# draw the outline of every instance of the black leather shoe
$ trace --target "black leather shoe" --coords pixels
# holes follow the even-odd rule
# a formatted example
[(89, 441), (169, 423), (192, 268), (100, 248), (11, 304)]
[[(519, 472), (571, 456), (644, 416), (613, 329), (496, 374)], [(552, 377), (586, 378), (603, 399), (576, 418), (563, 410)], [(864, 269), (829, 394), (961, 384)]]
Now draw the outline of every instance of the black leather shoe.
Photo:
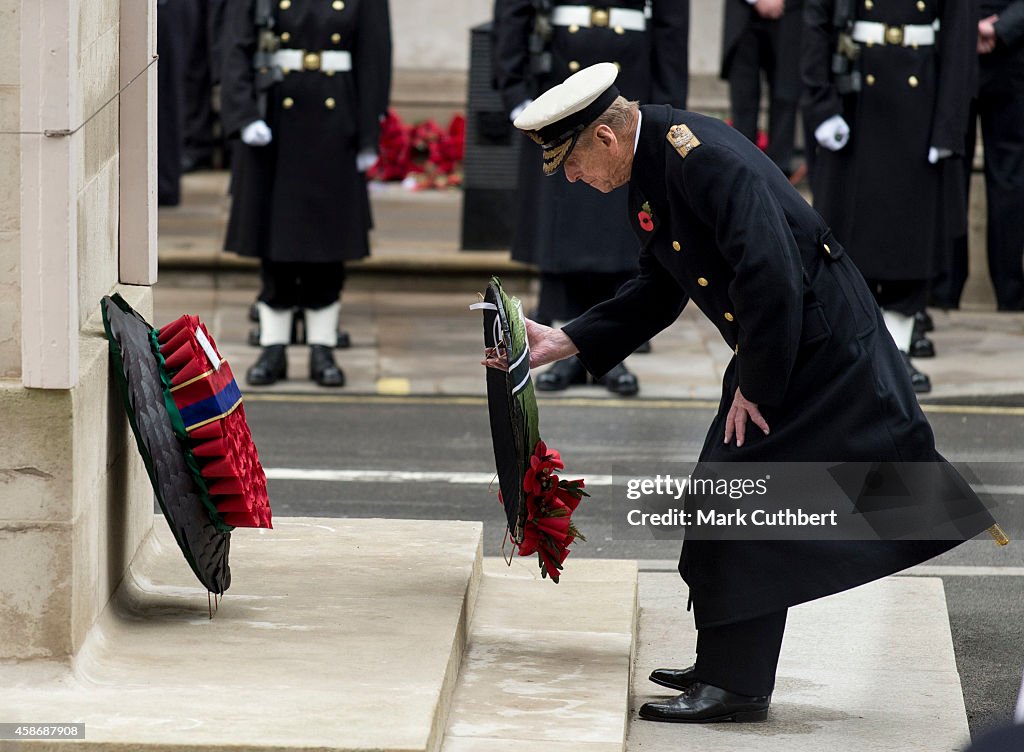
[(539, 391), (558, 391), (567, 389), (572, 384), (585, 384), (587, 380), (587, 371), (577, 357), (571, 357), (555, 363), (546, 371), (537, 376), (536, 386)]
[(310, 378), (315, 381), (318, 385), (326, 387), (340, 387), (345, 385), (345, 377), (343, 372), (334, 361), (331, 348), (323, 345), (311, 345), (310, 350)]
[(271, 345), (263, 348), (255, 364), (249, 368), (246, 374), (246, 380), (249, 385), (258, 386), (270, 385), (287, 377), (287, 363), (285, 351), (285, 345)]
[(909, 353), (912, 358), (928, 358), (935, 357), (935, 352), (934, 343), (922, 333), (917, 337), (918, 331), (915, 329), (915, 335), (911, 342)]
[(649, 680), (657, 684), (684, 692), (688, 690), (698, 681), (695, 671), (695, 665), (684, 669), (678, 669), (664, 668), (656, 669), (649, 675)]
[(915, 322), (915, 326), (921, 333), (927, 333), (934, 330), (934, 323), (930, 315), (925, 311), (924, 310), (917, 312), (914, 316)]
[(607, 372), (598, 382), (604, 385), (610, 392), (623, 396), (633, 396), (637, 394), (639, 390), (638, 380), (635, 375), (628, 371), (624, 364), (620, 363)]
[(673, 699), (662, 701), (644, 703), (639, 712), (639, 717), (646, 720), (681, 723), (744, 722), (759, 722), (767, 720), (771, 695), (752, 697), (738, 694), (697, 681), (689, 689)]
[(932, 387), (929, 377), (915, 368), (912, 363), (909, 355), (905, 352), (901, 352), (915, 393), (922, 394), (930, 392)]

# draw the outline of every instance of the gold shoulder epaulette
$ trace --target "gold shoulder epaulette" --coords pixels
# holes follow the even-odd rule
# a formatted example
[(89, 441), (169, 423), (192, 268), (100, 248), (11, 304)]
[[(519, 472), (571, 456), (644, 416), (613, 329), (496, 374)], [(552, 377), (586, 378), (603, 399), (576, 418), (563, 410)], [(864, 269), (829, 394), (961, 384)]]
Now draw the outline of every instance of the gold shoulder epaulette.
[(700, 146), (701, 142), (685, 124), (677, 124), (672, 126), (667, 133), (666, 137), (669, 142), (675, 149), (681, 158), (686, 158), (690, 152)]

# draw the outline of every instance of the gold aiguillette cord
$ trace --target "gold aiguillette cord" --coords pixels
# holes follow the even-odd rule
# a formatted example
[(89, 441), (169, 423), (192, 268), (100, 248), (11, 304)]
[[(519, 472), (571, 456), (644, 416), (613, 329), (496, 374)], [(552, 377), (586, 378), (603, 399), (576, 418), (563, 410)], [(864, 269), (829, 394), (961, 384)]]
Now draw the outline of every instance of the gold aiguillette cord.
[(993, 538), (997, 545), (1004, 546), (1008, 544), (1010, 540), (1002, 529), (998, 524), (993, 524), (987, 531)]

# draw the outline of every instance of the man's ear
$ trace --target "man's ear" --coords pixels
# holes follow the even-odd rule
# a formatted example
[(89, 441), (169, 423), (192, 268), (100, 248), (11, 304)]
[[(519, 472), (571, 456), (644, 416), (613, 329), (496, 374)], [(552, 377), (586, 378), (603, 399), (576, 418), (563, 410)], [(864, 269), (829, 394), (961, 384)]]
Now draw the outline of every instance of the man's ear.
[(617, 143), (617, 136), (610, 126), (602, 124), (597, 126), (594, 132), (594, 139), (605, 147), (611, 147)]

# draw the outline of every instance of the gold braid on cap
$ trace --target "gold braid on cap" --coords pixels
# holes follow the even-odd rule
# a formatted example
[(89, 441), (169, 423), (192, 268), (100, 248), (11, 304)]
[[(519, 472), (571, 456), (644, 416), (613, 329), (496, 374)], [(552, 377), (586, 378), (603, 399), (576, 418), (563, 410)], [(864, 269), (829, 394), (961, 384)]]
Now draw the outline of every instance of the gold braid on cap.
[(550, 175), (557, 170), (575, 142), (575, 139), (568, 139), (560, 144), (543, 152), (543, 171), (545, 175)]
[(538, 131), (527, 131), (526, 134), (528, 136), (538, 145), (542, 146), (546, 143), (540, 135)]

